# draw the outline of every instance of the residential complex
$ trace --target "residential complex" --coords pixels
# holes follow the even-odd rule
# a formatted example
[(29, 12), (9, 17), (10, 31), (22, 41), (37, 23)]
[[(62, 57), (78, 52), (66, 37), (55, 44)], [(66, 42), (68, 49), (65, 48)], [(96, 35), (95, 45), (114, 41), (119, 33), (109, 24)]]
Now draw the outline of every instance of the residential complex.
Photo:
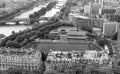
[(0, 48), (0, 70), (6, 70), (10, 68), (21, 67), (28, 70), (35, 70), (39, 69), (40, 66), (42, 62), (41, 58), (42, 56), (40, 51), (39, 50), (35, 51), (34, 49), (19, 49), (21, 50), (6, 48)]
[(72, 50), (74, 51), (51, 51), (48, 55), (46, 62), (46, 67), (48, 70), (51, 69), (57, 69), (55, 68), (59, 69), (62, 68), (77, 67), (81, 67), (86, 66), (91, 64), (92, 65), (96, 65), (96, 68), (100, 68), (109, 66), (113, 66), (112, 65), (111, 61), (109, 61), (109, 56), (105, 53), (104, 52), (104, 51), (89, 50), (84, 50), (82, 51), (78, 50), (80, 51), (76, 51)]

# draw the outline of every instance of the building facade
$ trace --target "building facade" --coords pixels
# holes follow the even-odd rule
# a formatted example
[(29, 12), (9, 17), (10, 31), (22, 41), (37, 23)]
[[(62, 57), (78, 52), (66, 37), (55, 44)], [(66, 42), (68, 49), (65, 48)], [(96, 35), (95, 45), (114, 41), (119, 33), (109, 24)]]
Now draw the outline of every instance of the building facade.
[(40, 65), (42, 62), (41, 58), (42, 56), (40, 52), (38, 51), (34, 51), (34, 49), (27, 50), (25, 49), (26, 50), (20, 49), (21, 50), (6, 48), (2, 48), (4, 49), (0, 48), (0, 70), (6, 70), (10, 68), (21, 67), (27, 70), (34, 70), (39, 69)]
[(72, 23), (73, 22), (74, 25), (80, 28), (85, 27), (90, 27), (91, 26), (90, 19), (89, 17), (83, 15), (72, 13), (70, 13), (69, 15), (69, 19)]
[(93, 3), (91, 6), (91, 14), (97, 15), (101, 15), (101, 9), (103, 8), (103, 4), (101, 3)]
[(105, 53), (103, 51), (99, 51), (91, 50), (93, 51), (89, 50), (85, 50), (87, 51), (53, 51), (49, 53), (47, 59), (46, 64), (46, 68), (47, 70), (52, 69), (68, 68), (73, 67), (80, 67), (90, 65), (96, 65), (96, 69), (97, 67), (99, 68), (107, 66), (110, 66), (109, 56)]
[(114, 35), (117, 31), (118, 23), (116, 22), (104, 22), (103, 25), (103, 32), (104, 36), (110, 37)]
[(89, 5), (84, 5), (84, 13), (86, 14), (90, 14), (91, 10), (91, 6)]
[(105, 1), (103, 0), (94, 0), (94, 3), (103, 3)]

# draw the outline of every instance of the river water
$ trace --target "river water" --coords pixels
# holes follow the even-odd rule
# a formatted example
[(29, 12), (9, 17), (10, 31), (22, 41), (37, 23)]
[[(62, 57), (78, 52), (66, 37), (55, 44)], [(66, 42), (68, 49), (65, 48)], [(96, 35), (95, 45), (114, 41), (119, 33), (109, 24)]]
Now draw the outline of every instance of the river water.
[(0, 34), (5, 34), (3, 35), (8, 36), (13, 32), (11, 31), (19, 32), (21, 29), (21, 31), (27, 28), (32, 28), (32, 26), (19, 25), (21, 26), (15, 25), (17, 26), (0, 26)]
[[(12, 31), (19, 32), (21, 29), (21, 31), (27, 28), (32, 28), (32, 26), (28, 25), (17, 25), (13, 26), (0, 26), (0, 35), (1, 33), (5, 35), (5, 36), (9, 36), (12, 32)], [(36, 7), (34, 7), (34, 8), (19, 15), (13, 18), (28, 18), (29, 15), (39, 10), (43, 7), (45, 7), (45, 5), (40, 5)], [(53, 17), (56, 13), (60, 11), (60, 9), (54, 8), (52, 9), (46, 13), (43, 17)], [(67, 0), (59, 0), (58, 4), (57, 5), (63, 6)], [(62, 2), (61, 3), (61, 1), (62, 1)], [(46, 3), (46, 5), (47, 5), (47, 4)], [(56, 5), (56, 7), (57, 7), (57, 6)]]

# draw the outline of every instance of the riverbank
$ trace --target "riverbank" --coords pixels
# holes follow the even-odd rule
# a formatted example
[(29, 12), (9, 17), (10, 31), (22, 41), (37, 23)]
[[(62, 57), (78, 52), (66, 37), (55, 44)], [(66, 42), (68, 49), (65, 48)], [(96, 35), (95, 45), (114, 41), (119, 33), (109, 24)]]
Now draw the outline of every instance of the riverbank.
[(3, 35), (8, 36), (12, 34), (12, 31), (17, 32), (22, 31), (28, 28), (31, 29), (32, 27), (32, 25), (27, 26), (29, 25), (15, 25), (13, 26), (0, 26), (0, 34), (5, 34)]
[(7, 17), (0, 19), (0, 21), (4, 21), (12, 19), (16, 16), (17, 16), (27, 11), (28, 11), (33, 8), (37, 6), (46, 4), (46, 3), (50, 1), (48, 0), (43, 1), (45, 0), (38, 0), (31, 5), (28, 7), (20, 9), (22, 10), (15, 11), (17, 12), (10, 14), (12, 15), (7, 15)]

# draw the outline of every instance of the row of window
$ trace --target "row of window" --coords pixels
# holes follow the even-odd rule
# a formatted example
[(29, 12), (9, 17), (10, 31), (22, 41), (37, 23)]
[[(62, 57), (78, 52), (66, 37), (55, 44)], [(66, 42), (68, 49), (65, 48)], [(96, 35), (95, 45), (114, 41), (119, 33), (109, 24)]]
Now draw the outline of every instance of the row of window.
[[(6, 69), (7, 71), (7, 69), (16, 67), (17, 65), (0, 65), (0, 69)], [(34, 70), (38, 69), (38, 66), (20, 66), (23, 67), (25, 69), (30, 70)], [(18, 66), (19, 66), (20, 65), (18, 65)]]

